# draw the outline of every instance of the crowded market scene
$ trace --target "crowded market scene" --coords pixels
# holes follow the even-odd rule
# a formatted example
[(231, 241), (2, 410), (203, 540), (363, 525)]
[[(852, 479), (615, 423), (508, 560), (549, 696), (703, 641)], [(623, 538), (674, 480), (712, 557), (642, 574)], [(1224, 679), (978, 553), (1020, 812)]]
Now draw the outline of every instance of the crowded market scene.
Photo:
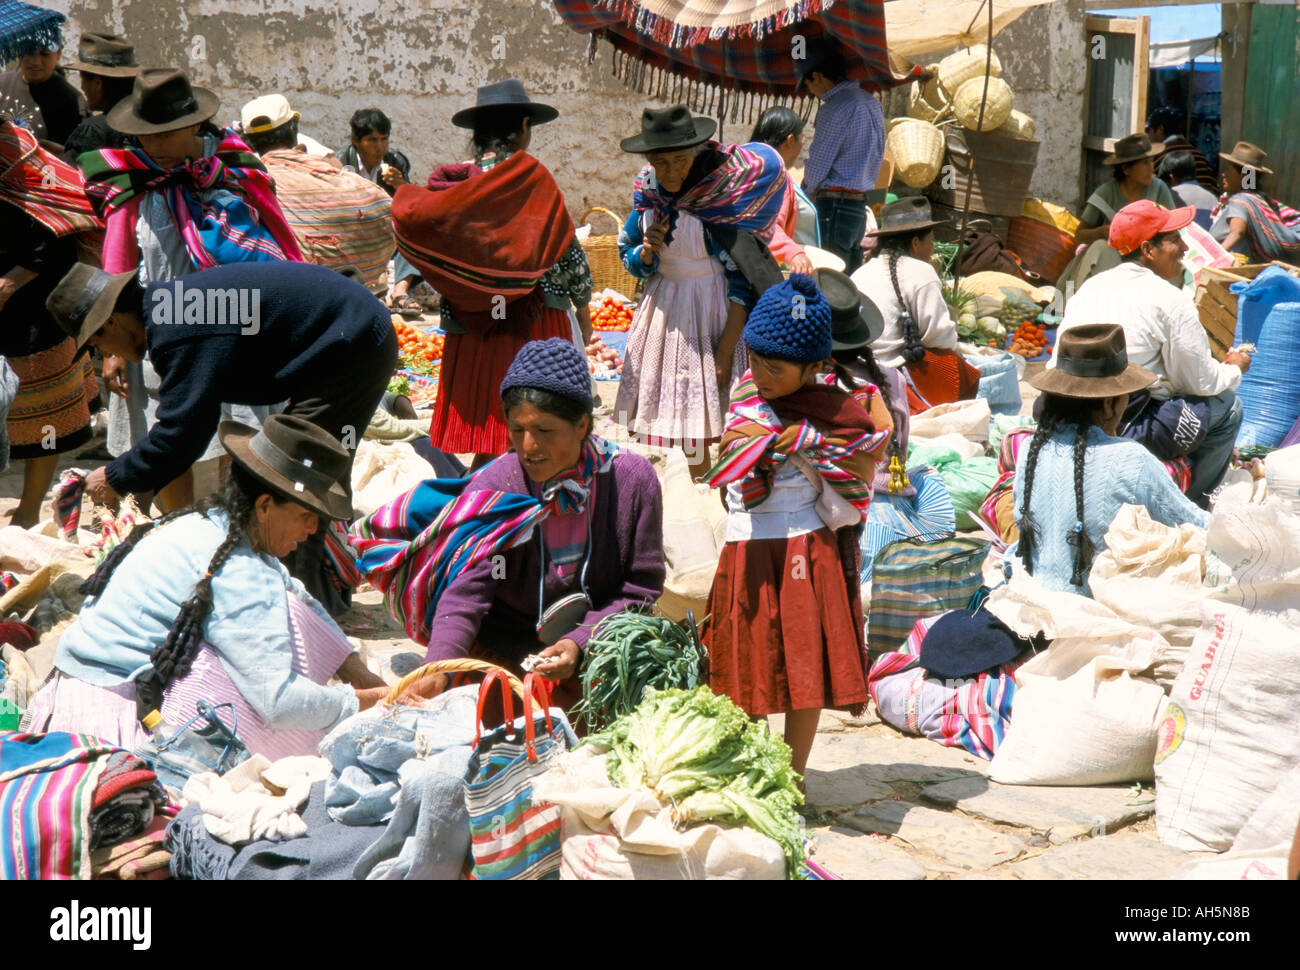
[(0, 1), (0, 523), (0, 880), (1296, 880), (1300, 864), (1300, 215), (1300, 100), (1273, 90), (1269, 65), (1300, 50), (1300, 9), (1244, 0), (1161, 34), (1159, 5), (1077, 0), (490, 0), (476, 9), (250, 0), (221, 5)]

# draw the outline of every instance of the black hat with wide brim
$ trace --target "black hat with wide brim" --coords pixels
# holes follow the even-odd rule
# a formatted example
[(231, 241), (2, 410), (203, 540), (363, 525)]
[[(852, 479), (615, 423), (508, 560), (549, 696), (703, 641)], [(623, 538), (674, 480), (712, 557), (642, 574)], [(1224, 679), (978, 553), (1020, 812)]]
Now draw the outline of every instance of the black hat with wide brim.
[(711, 118), (693, 116), (686, 105), (678, 105), (667, 109), (645, 108), (642, 115), (642, 129), (640, 134), (621, 140), (620, 147), (625, 153), (640, 154), (676, 151), (702, 144), (712, 138), (717, 129), (717, 123)]
[(878, 338), (884, 329), (883, 317), (876, 305), (861, 293), (848, 275), (831, 269), (823, 268), (814, 272), (815, 281), (831, 307), (833, 351), (857, 349), (866, 346)]
[(330, 519), (347, 520), (353, 516), (352, 504), (342, 484), (351, 473), (351, 456), (334, 437), (316, 425), (298, 416), (277, 414), (270, 416), (259, 430), (235, 421), (222, 421), (218, 428), (218, 439), (233, 460), (270, 489)]
[(879, 228), (865, 234), (872, 237), (881, 237), (922, 231), (946, 224), (943, 220), (933, 220), (929, 201), (919, 196), (901, 198), (882, 207)]
[(478, 87), (475, 106), (458, 111), (451, 118), (453, 125), (464, 128), (473, 128), (479, 111), (503, 108), (514, 108), (526, 110), (532, 126), (552, 121), (559, 117), (559, 111), (552, 106), (532, 101), (520, 80), (512, 79)]
[(123, 289), (136, 275), (136, 270), (112, 274), (87, 264), (78, 262), (74, 264), (46, 298), (47, 311), (65, 332), (75, 340), (77, 355), (83, 350), (88, 342), (108, 321)]
[(213, 117), (219, 108), (220, 100), (212, 91), (191, 85), (185, 71), (169, 68), (150, 68), (137, 75), (131, 97), (123, 99), (106, 114), (109, 127), (120, 133), (130, 135), (164, 134), (198, 124)]

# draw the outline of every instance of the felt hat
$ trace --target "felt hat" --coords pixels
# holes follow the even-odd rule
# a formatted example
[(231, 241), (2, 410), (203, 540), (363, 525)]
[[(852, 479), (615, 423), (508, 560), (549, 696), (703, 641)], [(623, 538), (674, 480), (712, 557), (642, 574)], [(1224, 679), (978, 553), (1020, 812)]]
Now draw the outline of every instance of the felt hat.
[(592, 395), (590, 371), (585, 357), (570, 340), (553, 337), (545, 340), (528, 342), (519, 350), (500, 386), (500, 392), (503, 397), (511, 388), (522, 387), (542, 389), (579, 403), (589, 411), (595, 406)]
[(293, 111), (286, 97), (279, 94), (272, 94), (256, 98), (245, 104), (241, 110), (241, 126), (244, 133), (253, 134), (271, 131), (299, 118), (299, 113)]
[(149, 68), (137, 74), (131, 98), (122, 100), (107, 113), (107, 120), (111, 128), (123, 134), (134, 135), (163, 134), (206, 121), (215, 115), (220, 103), (216, 94), (204, 88), (193, 87), (184, 71), (172, 68)]
[(832, 350), (850, 350), (865, 346), (879, 337), (884, 328), (884, 320), (876, 305), (859, 291), (849, 276), (831, 269), (819, 269), (813, 274), (818, 286), (830, 306), (832, 327)]
[(811, 276), (795, 274), (788, 279), (767, 289), (758, 300), (745, 325), (744, 340), (749, 350), (762, 357), (802, 364), (814, 363), (828, 359), (832, 351), (831, 306)]
[(1122, 255), (1127, 255), (1139, 249), (1143, 243), (1162, 233), (1179, 230), (1189, 225), (1195, 220), (1196, 210), (1193, 205), (1169, 210), (1151, 200), (1141, 199), (1123, 206), (1115, 215), (1108, 230), (1108, 244)]
[(46, 299), (46, 308), (63, 330), (75, 340), (78, 354), (87, 342), (107, 321), (122, 290), (136, 275), (136, 270), (113, 274), (78, 261), (64, 276)]
[(1165, 150), (1163, 144), (1153, 146), (1149, 137), (1143, 132), (1137, 132), (1119, 139), (1115, 144), (1113, 153), (1103, 158), (1103, 164), (1107, 166), (1114, 166), (1140, 160), (1144, 158), (1153, 158), (1162, 154)]
[(665, 109), (645, 108), (642, 115), (640, 134), (621, 140), (620, 147), (624, 152), (637, 154), (680, 150), (704, 143), (712, 137), (717, 128), (717, 123), (711, 118), (694, 116), (685, 104)]
[(351, 456), (332, 435), (305, 419), (294, 415), (275, 414), (270, 416), (259, 430), (235, 421), (222, 421), (218, 428), (218, 439), (233, 460), (265, 485), (329, 519), (346, 520), (353, 516), (352, 504), (342, 484), (350, 476)]
[(1072, 327), (1063, 331), (1058, 338), (1056, 363), (1028, 381), (1032, 386), (1043, 392), (1071, 398), (1104, 399), (1137, 392), (1151, 386), (1158, 378), (1154, 373), (1128, 361), (1123, 328), (1117, 324), (1089, 324)]
[(880, 227), (866, 234), (873, 237), (880, 237), (921, 231), (945, 224), (942, 220), (933, 220), (929, 200), (918, 196), (910, 196), (888, 203), (881, 209)]
[(532, 101), (520, 80), (512, 78), (501, 82), (478, 87), (475, 106), (458, 111), (451, 118), (453, 125), (464, 128), (473, 128), (477, 114), (480, 110), (504, 107), (514, 107), (527, 109), (532, 126), (556, 120), (560, 112), (552, 106)]
[(935, 676), (946, 679), (968, 678), (1015, 659), (1023, 651), (1023, 645), (998, 618), (986, 611), (953, 610), (941, 616), (931, 625), (922, 642), (918, 660), (919, 665)]
[(1231, 153), (1220, 153), (1220, 158), (1230, 162), (1238, 166), (1251, 168), (1260, 173), (1270, 175), (1274, 174), (1272, 170), (1263, 165), (1268, 157), (1267, 153), (1257, 146), (1248, 142), (1240, 141), (1235, 144)]
[(79, 40), (77, 59), (67, 67), (71, 69), (94, 75), (113, 77), (128, 77), (138, 75), (142, 69), (136, 61), (133, 45), (120, 36), (115, 34), (83, 33)]

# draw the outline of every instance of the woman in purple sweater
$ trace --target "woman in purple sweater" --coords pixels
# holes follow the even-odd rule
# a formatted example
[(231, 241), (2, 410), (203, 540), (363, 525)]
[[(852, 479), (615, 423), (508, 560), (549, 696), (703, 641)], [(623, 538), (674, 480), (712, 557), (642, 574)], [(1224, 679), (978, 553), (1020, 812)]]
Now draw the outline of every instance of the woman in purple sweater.
[[(403, 606), (409, 635), (428, 644), (428, 662), (470, 656), (522, 673), (521, 660), (533, 653), (548, 659), (535, 670), (557, 683), (553, 702), (566, 709), (582, 695), (576, 672), (591, 631), (604, 617), (628, 607), (654, 603), (661, 596), (666, 573), (662, 541), (662, 493), (656, 474), (644, 457), (620, 450), (593, 433), (593, 402), (587, 361), (569, 340), (532, 341), (520, 350), (500, 387), (512, 450), (479, 471), (451, 502), (455, 506), (445, 519), (462, 532), (442, 548), (476, 548), (468, 568), (433, 556), (431, 569), (407, 564), (403, 575), (425, 577), (419, 591), (388, 589), (389, 601)], [(419, 533), (419, 496), (404, 497), (368, 518), (362, 533), (382, 544), (385, 536)], [(389, 510), (401, 510), (408, 521), (388, 523)], [(382, 582), (363, 555), (362, 565), (379, 586)], [(421, 489), (454, 488), (454, 483), (425, 483)], [(543, 613), (558, 614), (543, 626)], [(441, 533), (425, 549), (440, 545)]]

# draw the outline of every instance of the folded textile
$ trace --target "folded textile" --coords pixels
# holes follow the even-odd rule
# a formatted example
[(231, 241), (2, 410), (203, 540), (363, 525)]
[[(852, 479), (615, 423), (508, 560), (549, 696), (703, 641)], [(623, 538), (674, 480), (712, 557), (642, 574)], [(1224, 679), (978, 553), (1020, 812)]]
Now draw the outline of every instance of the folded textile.
[(166, 832), (170, 819), (157, 815), (140, 834), (113, 845), (93, 850), (91, 854), (93, 878), (128, 880), (151, 878), (170, 878), (170, 854), (165, 847)]
[(186, 782), (183, 793), (186, 800), (199, 803), (202, 807), (204, 828), (213, 838), (234, 845), (262, 839), (281, 840), (293, 839), (306, 833), (306, 826), (297, 811), (307, 800), (312, 783), (329, 776), (329, 764), (321, 758), (302, 756), (285, 758), (273, 763), (263, 755), (254, 755), (222, 776), (209, 771), (194, 775)]
[(164, 846), (171, 855), (170, 870), (175, 879), (224, 880), (236, 851), (232, 846), (217, 841), (209, 835), (204, 824), (202, 806), (195, 802), (185, 806), (166, 828)]
[[(34, 627), (20, 621), (0, 622), (0, 645), (11, 645), (21, 650), (29, 649), (38, 643), (39, 637)], [(3, 588), (0, 592), (7, 592), (9, 588)]]

